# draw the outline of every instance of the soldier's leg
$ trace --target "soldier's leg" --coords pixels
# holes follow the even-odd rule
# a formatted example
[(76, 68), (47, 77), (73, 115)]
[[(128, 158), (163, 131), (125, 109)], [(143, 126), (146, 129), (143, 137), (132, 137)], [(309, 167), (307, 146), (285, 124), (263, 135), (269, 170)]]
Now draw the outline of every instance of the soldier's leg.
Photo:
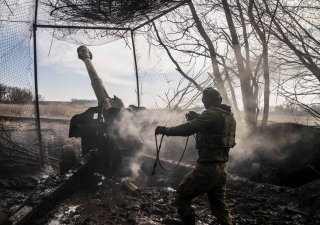
[(212, 213), (219, 221), (222, 225), (232, 225), (233, 223), (230, 213), (230, 212), (225, 202), (226, 198), (226, 171), (225, 167), (221, 166), (221, 176), (219, 180), (219, 183), (214, 188), (207, 192)]
[(179, 201), (178, 198), (176, 202), (177, 210), (183, 225), (195, 225), (195, 214), (194, 210), (191, 206), (191, 200), (184, 200), (180, 199)]
[(197, 167), (194, 169), (184, 177), (177, 188), (175, 205), (182, 221), (184, 225), (195, 225), (195, 214), (193, 208), (191, 207), (191, 203), (192, 199), (200, 195), (205, 193), (209, 190), (214, 186), (214, 182), (206, 176), (202, 170), (202, 168)]
[(186, 225), (194, 225), (195, 223), (195, 215), (194, 210), (191, 206), (191, 202), (193, 198), (191, 195), (193, 191), (192, 188), (192, 181), (193, 171), (191, 171), (191, 172), (184, 176), (184, 177), (177, 188), (176, 193), (175, 206), (177, 207), (177, 211), (183, 224)]
[(232, 225), (233, 223), (230, 213), (230, 212), (225, 202), (226, 194), (226, 190), (225, 186), (220, 186), (216, 187), (207, 193), (208, 195), (211, 210), (214, 216), (219, 220), (222, 225)]

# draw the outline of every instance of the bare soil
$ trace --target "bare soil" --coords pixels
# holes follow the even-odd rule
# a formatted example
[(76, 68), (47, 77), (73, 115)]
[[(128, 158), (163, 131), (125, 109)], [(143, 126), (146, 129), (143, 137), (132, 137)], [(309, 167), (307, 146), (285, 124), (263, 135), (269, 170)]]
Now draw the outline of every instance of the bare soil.
[[(173, 204), (175, 191), (172, 187), (157, 183), (157, 179), (152, 180), (155, 183), (141, 187), (141, 191), (138, 195), (124, 190), (119, 178), (106, 178), (97, 181), (96, 185), (88, 189), (84, 189), (80, 190), (58, 205), (47, 216), (37, 223), (50, 225), (59, 224), (90, 224), (94, 225), (103, 224), (126, 224), (130, 225), (137, 224), (141, 225), (174, 224), (181, 224)], [(255, 224), (276, 225), (283, 224), (294, 225), (303, 224), (308, 212), (309, 208), (302, 204), (302, 200), (296, 197), (297, 193), (288, 188), (251, 182), (245, 179), (230, 175), (228, 183), (228, 196), (227, 203), (236, 222), (241, 225)], [(197, 224), (219, 224), (211, 214), (206, 196), (202, 196), (195, 199), (193, 205), (197, 214)], [(320, 214), (310, 224), (314, 225), (320, 223)]]

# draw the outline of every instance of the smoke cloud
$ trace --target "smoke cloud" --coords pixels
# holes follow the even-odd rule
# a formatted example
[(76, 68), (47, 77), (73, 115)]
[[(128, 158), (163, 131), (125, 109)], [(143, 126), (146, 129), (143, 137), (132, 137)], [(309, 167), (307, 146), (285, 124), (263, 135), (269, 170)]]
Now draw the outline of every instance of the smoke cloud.
[[(142, 144), (130, 162), (130, 167), (133, 177), (139, 176), (140, 168), (143, 163), (142, 161), (142, 156), (147, 155), (156, 158), (156, 148), (154, 131), (157, 126), (168, 126), (166, 127), (176, 126), (186, 122), (185, 115), (186, 112), (182, 111), (175, 111), (162, 109), (156, 110), (141, 110), (133, 111), (125, 110), (120, 119), (115, 122), (115, 125), (119, 131), (119, 136), (130, 143), (135, 143), (138, 141)], [(183, 151), (187, 137), (167, 137), (165, 136), (162, 144), (160, 157), (167, 160), (178, 161)], [(188, 146), (183, 161), (189, 164), (193, 164), (197, 159), (196, 155), (198, 153), (194, 150), (195, 146), (195, 142), (193, 137), (190, 137)], [(158, 144), (160, 141), (160, 134), (158, 137)]]
[[(293, 152), (292, 147), (297, 145), (297, 143), (303, 139), (301, 135), (301, 130), (297, 129), (293, 129), (290, 125), (286, 126), (280, 125), (269, 126), (267, 129), (250, 132), (245, 124), (238, 120), (236, 140), (237, 145), (232, 149), (230, 149), (230, 156), (228, 166), (230, 172), (245, 176), (250, 174), (250, 167), (258, 171), (263, 167), (267, 168), (279, 168), (280, 165), (287, 165), (287, 161), (294, 161), (298, 159), (295, 148)], [(186, 122), (185, 115), (188, 111), (175, 111), (162, 109), (154, 110), (125, 110), (120, 118), (114, 124), (117, 128), (121, 139), (126, 140), (132, 148), (133, 154), (128, 163), (133, 179), (138, 178), (141, 174), (141, 167), (146, 159), (145, 155), (148, 155), (150, 160), (156, 157), (156, 149), (154, 131), (157, 126), (168, 126), (166, 127), (176, 126)], [(162, 144), (160, 155), (161, 159), (170, 161), (174, 163), (178, 161), (183, 151), (186, 141), (186, 137), (165, 137)], [(194, 165), (198, 157), (195, 147), (195, 140), (191, 135), (185, 155), (182, 161), (182, 163)], [(160, 134), (157, 141), (160, 142)], [(133, 144), (139, 142), (140, 145)], [(286, 129), (279, 129), (282, 127)]]

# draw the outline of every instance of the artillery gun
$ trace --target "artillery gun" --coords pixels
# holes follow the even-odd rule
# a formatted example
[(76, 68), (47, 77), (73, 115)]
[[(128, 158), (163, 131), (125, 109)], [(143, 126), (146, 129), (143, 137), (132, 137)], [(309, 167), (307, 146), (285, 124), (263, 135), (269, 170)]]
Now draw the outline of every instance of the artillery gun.
[(102, 81), (99, 77), (91, 61), (92, 59), (92, 54), (86, 46), (80, 46), (77, 50), (78, 54), (78, 58), (84, 62), (90, 77), (91, 83), (99, 105), (95, 107), (91, 107), (83, 113), (74, 115), (70, 121), (69, 138), (74, 137), (81, 137), (81, 142), (82, 154), (85, 155), (92, 149), (98, 149), (99, 157), (100, 162), (114, 171), (124, 166), (124, 159), (132, 157), (142, 144), (138, 136), (133, 140), (128, 141), (120, 137), (118, 128), (114, 122), (120, 119), (122, 114), (125, 110), (124, 105), (121, 99), (115, 96), (111, 98), (105, 88)]

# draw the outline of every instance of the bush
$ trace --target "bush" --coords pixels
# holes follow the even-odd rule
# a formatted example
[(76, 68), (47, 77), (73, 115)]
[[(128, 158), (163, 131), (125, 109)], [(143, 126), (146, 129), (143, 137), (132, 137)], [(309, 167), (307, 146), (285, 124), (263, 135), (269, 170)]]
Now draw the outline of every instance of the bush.
[(11, 103), (18, 103), (16, 104), (27, 103), (33, 101), (34, 97), (33, 93), (29, 90), (24, 88), (14, 87), (7, 86), (2, 84), (0, 84), (0, 102)]

